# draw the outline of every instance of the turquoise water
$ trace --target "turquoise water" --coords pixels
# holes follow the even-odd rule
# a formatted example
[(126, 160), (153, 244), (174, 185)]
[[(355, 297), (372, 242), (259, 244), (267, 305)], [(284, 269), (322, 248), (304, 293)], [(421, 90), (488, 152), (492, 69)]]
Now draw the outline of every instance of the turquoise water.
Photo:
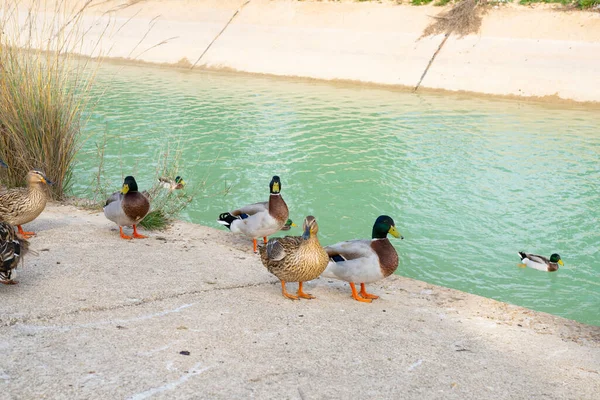
[[(291, 218), (300, 223), (308, 213), (317, 216), (322, 244), (370, 236), (372, 224), (379, 214), (392, 215), (405, 241), (392, 239), (400, 257), (399, 274), (600, 326), (600, 235), (598, 229), (600, 213), (600, 112), (570, 109), (523, 103), (452, 96), (418, 95), (371, 88), (228, 74), (189, 72), (148, 67), (106, 65), (98, 72), (97, 101), (85, 130), (90, 136), (79, 155), (74, 193), (88, 197), (97, 167), (96, 145), (107, 134), (105, 169), (116, 191), (124, 175), (133, 174), (142, 189), (152, 185), (160, 155), (167, 148), (181, 151), (179, 173), (192, 185), (205, 183), (203, 190), (181, 217), (186, 220), (222, 229), (215, 221), (218, 214), (244, 204), (267, 199), (269, 179), (279, 174)], [(518, 268), (518, 250), (543, 254), (560, 253), (566, 265), (554, 274)]]

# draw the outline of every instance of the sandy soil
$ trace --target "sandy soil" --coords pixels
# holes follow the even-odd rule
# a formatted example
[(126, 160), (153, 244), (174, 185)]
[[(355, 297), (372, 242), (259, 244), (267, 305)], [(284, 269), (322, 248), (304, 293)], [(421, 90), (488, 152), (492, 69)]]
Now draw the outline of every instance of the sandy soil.
[(363, 398), (448, 399), (595, 399), (600, 390), (600, 328), (590, 326), (395, 275), (369, 288), (382, 298), (369, 305), (352, 300), (347, 283), (318, 279), (306, 285), (316, 300), (294, 302), (282, 297), (277, 279), (270, 275), (251, 251), (251, 243), (224, 230), (178, 222), (166, 232), (150, 233), (149, 239), (126, 241), (119, 238), (117, 228), (100, 214), (60, 204), (51, 204), (27, 229), (39, 233), (31, 242), (38, 255), (27, 257), (19, 273), (20, 284), (12, 286), (0, 285), (0, 350), (0, 397), (9, 399), (52, 398), (86, 399), (207, 398), (315, 399), (353, 397)]

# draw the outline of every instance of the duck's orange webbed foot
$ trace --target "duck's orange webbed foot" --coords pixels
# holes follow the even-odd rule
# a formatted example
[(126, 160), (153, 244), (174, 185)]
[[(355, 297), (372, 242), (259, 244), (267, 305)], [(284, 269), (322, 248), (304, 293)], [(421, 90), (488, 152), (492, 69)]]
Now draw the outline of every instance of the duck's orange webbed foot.
[(285, 281), (281, 280), (282, 290), (282, 292), (283, 296), (288, 298), (292, 300), (298, 300), (298, 297), (288, 293), (286, 290), (285, 283)]
[(123, 229), (120, 225), (119, 230), (120, 228), (120, 234), (121, 238), (129, 240), (133, 238), (132, 237), (127, 235), (123, 232)]
[(257, 250), (257, 241), (254, 237), (253, 242), (253, 250), (255, 254), (258, 253)]
[(356, 300), (360, 302), (372, 303), (372, 300), (367, 298), (363, 298), (359, 296), (354, 283), (352, 282), (350, 282), (350, 286), (352, 291), (352, 297)]
[(133, 238), (144, 239), (142, 238), (147, 238), (147, 236), (139, 234), (137, 231), (136, 225), (133, 225)]
[(298, 289), (297, 294), (299, 298), (311, 299), (315, 299), (315, 297), (310, 294), (303, 292), (302, 288), (303, 286), (303, 282), (299, 282), (299, 286)]
[(366, 291), (365, 284), (363, 283), (361, 283), (361, 287), (360, 296), (365, 299), (378, 299), (379, 297), (379, 296), (372, 294), (367, 293)]
[(24, 237), (26, 239), (28, 239), (35, 235), (35, 232), (29, 231), (24, 231), (21, 225), (17, 225), (18, 231), (18, 233)]
[(17, 280), (0, 280), (0, 283), (7, 285), (15, 285), (19, 283)]

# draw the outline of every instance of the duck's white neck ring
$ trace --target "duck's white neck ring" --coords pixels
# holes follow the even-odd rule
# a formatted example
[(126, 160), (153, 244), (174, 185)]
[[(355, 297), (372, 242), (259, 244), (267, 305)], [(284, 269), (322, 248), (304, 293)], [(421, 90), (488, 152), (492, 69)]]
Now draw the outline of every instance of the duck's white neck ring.
[(271, 193), (271, 196), (279, 196), (282, 194), (278, 193)]

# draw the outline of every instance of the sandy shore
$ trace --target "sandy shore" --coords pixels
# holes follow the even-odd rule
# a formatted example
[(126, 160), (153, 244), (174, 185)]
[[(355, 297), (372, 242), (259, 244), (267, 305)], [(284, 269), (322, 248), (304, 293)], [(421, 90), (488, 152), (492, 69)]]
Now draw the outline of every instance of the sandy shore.
[[(394, 86), (404, 90), (413, 90), (444, 39), (443, 35), (421, 38), (423, 31), (438, 13), (449, 10), (445, 7), (397, 5), (393, 2), (334, 2), (278, 0), (205, 0), (201, 2), (185, 0), (144, 0), (140, 1), (110, 0), (93, 2), (79, 23), (71, 23), (68, 30), (77, 27), (86, 34), (83, 41), (74, 43), (71, 50), (80, 54), (188, 68), (212, 69)], [(420, 91), (435, 90), (475, 93), (521, 99), (527, 98), (553, 102), (580, 102), (597, 107), (600, 103), (600, 12), (563, 11), (548, 5), (530, 7), (508, 4), (488, 9), (478, 33), (463, 37), (451, 36), (444, 44), (421, 83)], [(61, 2), (47, 2), (47, 10), (35, 10), (38, 28), (61, 25), (44, 23), (60, 14), (65, 22), (83, 1), (70, 0)], [(22, 3), (18, 20), (21, 27), (28, 19), (27, 0)], [(53, 11), (56, 4), (66, 4), (59, 13)]]
[(361, 398), (552, 399), (594, 399), (600, 391), (600, 329), (465, 293), (397, 276), (370, 286), (382, 298), (369, 305), (351, 300), (348, 285), (323, 278), (306, 284), (316, 300), (294, 302), (283, 298), (276, 278), (270, 275), (250, 249), (250, 243), (223, 230), (179, 222), (166, 232), (150, 233), (150, 239), (129, 241), (119, 239), (117, 228), (100, 214), (53, 203), (27, 228), (39, 233), (31, 242), (38, 255), (28, 257), (19, 272), (20, 284), (0, 287), (2, 306), (0, 310), (0, 397), (12, 399), (48, 398), (127, 399), (164, 398), (232, 398), (315, 399), (355, 397)]

